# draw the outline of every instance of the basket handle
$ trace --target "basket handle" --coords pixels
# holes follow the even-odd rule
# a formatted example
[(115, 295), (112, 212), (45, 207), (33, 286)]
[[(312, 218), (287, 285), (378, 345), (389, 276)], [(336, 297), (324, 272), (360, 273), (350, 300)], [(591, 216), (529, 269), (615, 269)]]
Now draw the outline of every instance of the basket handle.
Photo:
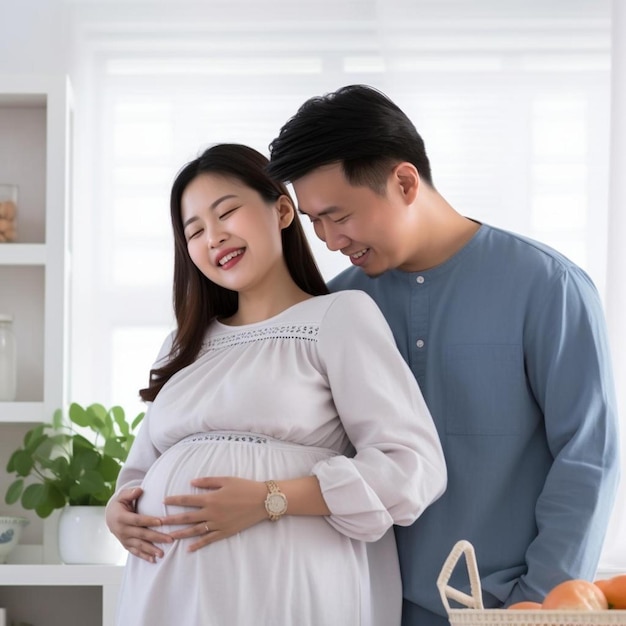
[[(448, 598), (454, 599), (469, 608), (479, 609), (483, 609), (481, 586), (473, 545), (469, 542), (465, 540), (460, 540), (454, 546), (446, 560), (438, 577), (437, 584), (443, 604), (449, 614), (451, 609)], [(471, 596), (448, 585), (449, 580), (456, 565), (462, 554), (465, 554), (466, 564), (470, 582), (471, 592)]]

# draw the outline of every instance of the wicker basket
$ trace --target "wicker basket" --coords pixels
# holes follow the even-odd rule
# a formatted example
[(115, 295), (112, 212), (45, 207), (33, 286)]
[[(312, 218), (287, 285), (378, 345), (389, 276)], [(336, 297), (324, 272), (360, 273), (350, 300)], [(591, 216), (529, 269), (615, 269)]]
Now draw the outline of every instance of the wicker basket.
[[(555, 625), (570, 626), (626, 625), (626, 610), (582, 611), (485, 609), (483, 608), (481, 585), (473, 545), (467, 541), (463, 540), (456, 543), (444, 564), (437, 580), (437, 585), (451, 626), (483, 626), (487, 625), (544, 626)], [(470, 582), (471, 596), (448, 585), (450, 577), (459, 559), (464, 553)], [(449, 599), (453, 599), (468, 608), (450, 608)]]

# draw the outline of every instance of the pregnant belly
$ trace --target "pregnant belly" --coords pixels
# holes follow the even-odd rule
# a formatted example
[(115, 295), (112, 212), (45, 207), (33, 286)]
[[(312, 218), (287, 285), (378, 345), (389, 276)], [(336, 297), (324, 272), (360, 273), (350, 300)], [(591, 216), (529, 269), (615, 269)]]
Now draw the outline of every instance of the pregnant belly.
[(273, 479), (283, 480), (310, 475), (314, 464), (337, 454), (330, 450), (282, 442), (268, 437), (243, 433), (206, 433), (191, 436), (181, 441), (161, 455), (146, 474), (142, 486), (144, 493), (138, 503), (138, 512), (145, 515), (163, 516), (183, 512), (185, 508), (163, 504), (163, 499), (168, 496), (200, 493), (204, 490), (191, 486), (193, 478), (233, 476), (262, 481)]
[[(399, 614), (401, 591), (393, 533), (389, 533), (384, 559), (376, 568), (382, 576), (370, 576), (367, 546), (340, 533), (321, 516), (286, 516), (276, 523), (266, 520), (236, 534), (192, 552), (187, 551), (191, 538), (161, 545), (165, 554), (155, 565), (130, 556), (126, 579), (134, 586), (126, 591), (124, 624), (278, 624), (364, 626), (361, 616), (372, 614), (372, 595), (383, 597), (385, 606), (393, 600)], [(283, 443), (261, 437), (249, 440), (221, 439), (212, 434), (202, 434), (179, 442), (159, 458), (146, 476), (143, 484), (144, 494), (139, 503), (139, 512), (158, 516), (180, 512), (181, 508), (162, 505), (165, 496), (200, 492), (189, 483), (193, 478), (207, 476), (236, 476), (255, 480), (286, 479), (309, 475), (315, 464), (336, 454), (328, 450)], [(147, 622), (144, 617), (154, 608), (144, 600), (158, 595), (158, 609)], [(279, 588), (287, 601), (276, 603), (267, 601)], [(390, 575), (383, 564), (388, 562), (395, 566)], [(375, 623), (400, 623), (396, 620)], [(169, 533), (168, 527), (158, 529)]]

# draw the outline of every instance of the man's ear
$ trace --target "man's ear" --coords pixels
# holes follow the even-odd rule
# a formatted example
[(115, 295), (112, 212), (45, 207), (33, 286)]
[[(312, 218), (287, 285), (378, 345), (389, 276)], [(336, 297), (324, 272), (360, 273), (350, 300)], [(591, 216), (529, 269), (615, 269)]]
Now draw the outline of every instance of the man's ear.
[(415, 166), (408, 162), (401, 162), (395, 166), (392, 172), (392, 179), (402, 195), (404, 200), (408, 205), (415, 201), (421, 182), (419, 174)]
[(287, 228), (292, 222), (295, 216), (295, 208), (290, 198), (285, 195), (281, 195), (276, 201), (275, 207), (279, 215), (279, 223), (281, 230)]

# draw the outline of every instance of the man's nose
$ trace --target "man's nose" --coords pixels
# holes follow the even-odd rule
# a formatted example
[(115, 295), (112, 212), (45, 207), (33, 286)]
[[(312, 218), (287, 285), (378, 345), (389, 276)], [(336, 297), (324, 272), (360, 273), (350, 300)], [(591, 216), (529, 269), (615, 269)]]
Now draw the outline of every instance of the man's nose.
[(346, 247), (350, 243), (350, 239), (333, 227), (325, 227), (323, 234), (320, 238), (325, 242), (328, 249), (332, 251), (338, 251)]

